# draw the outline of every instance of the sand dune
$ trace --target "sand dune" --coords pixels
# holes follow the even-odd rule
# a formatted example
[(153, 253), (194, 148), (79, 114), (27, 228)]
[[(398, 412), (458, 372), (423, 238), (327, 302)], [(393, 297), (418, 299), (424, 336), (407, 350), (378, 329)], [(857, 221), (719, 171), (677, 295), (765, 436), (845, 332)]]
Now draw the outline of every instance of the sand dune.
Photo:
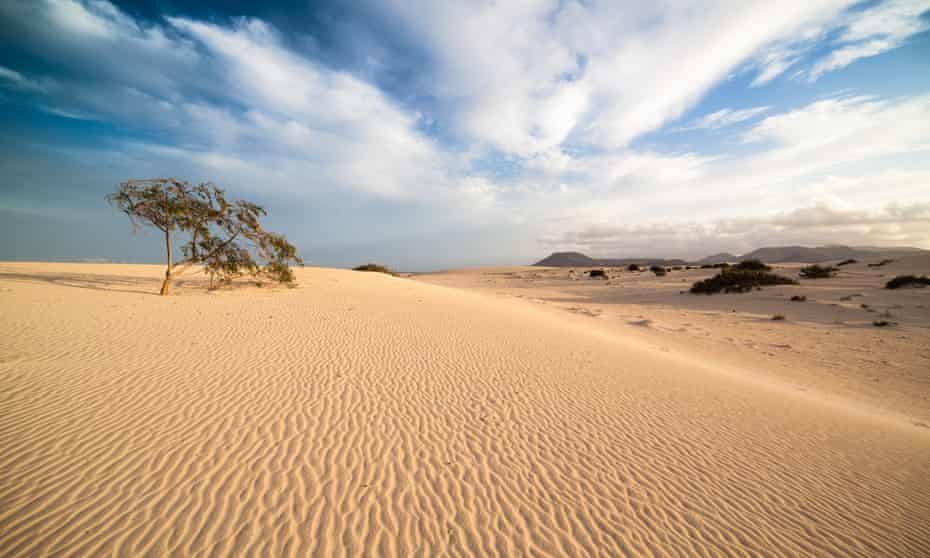
[(160, 267), (149, 266), (41, 264), (0, 264), (0, 554), (4, 556), (73, 555), (458, 556), (462, 555), (605, 556), (925, 556), (930, 548), (930, 431), (892, 412), (793, 386), (740, 367), (738, 359), (713, 360), (697, 349), (668, 347), (586, 315), (541, 304), (377, 274), (311, 268), (298, 270), (298, 289), (242, 288), (208, 295), (196, 279), (178, 284), (175, 297), (156, 297)]
[[(586, 278), (583, 267), (575, 270), (537, 267), (478, 268), (419, 275), (418, 280), (477, 291), (505, 298), (519, 298), (546, 307), (599, 318), (591, 327), (606, 328), (625, 338), (635, 337), (645, 343), (683, 353), (704, 362), (727, 363), (741, 372), (773, 378), (801, 390), (811, 390), (845, 404), (854, 401), (915, 423), (930, 424), (930, 289), (885, 290), (882, 285), (898, 274), (930, 275), (930, 256), (905, 257), (877, 269), (866, 264), (884, 258), (878, 254), (874, 259), (843, 267), (838, 275), (832, 279), (802, 280), (798, 286), (778, 286), (739, 295), (696, 296), (686, 292), (692, 283), (715, 274), (715, 270), (678, 270), (661, 277), (611, 268), (608, 281)], [(775, 272), (797, 278), (801, 264), (777, 264)], [(894, 325), (883, 329), (872, 326), (875, 320), (887, 320)], [(795, 295), (807, 297), (804, 302), (792, 302)], [(772, 321), (774, 314), (786, 317), (784, 321)]]

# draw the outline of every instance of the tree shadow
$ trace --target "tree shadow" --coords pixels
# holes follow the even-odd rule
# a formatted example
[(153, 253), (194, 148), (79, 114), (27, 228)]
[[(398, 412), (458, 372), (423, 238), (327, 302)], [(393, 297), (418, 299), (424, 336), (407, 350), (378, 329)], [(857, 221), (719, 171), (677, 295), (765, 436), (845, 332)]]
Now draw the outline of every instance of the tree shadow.
[(146, 277), (130, 277), (115, 275), (64, 273), (24, 273), (0, 271), (0, 280), (5, 280), (25, 282), (38, 282), (68, 287), (111, 292), (121, 292), (159, 296), (160, 280)]
[[(118, 292), (160, 296), (162, 277), (129, 277), (122, 275), (79, 273), (26, 273), (0, 270), (0, 280), (50, 284), (60, 286), (109, 292)], [(210, 292), (208, 278), (195, 274), (173, 278), (171, 289), (172, 293), (185, 292)], [(284, 288), (269, 281), (241, 280), (232, 283), (219, 285), (216, 291), (221, 292), (235, 291), (246, 288), (255, 288), (256, 284), (268, 291)]]

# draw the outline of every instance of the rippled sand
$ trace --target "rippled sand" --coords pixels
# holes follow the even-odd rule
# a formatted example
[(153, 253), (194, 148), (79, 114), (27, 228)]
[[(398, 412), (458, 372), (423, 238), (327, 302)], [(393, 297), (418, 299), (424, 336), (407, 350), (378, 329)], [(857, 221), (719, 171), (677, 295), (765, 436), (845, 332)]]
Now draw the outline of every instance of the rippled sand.
[(103, 555), (429, 556), (444, 555), (554, 556), (753, 555), (925, 556), (930, 548), (930, 430), (882, 409), (798, 389), (728, 359), (708, 359), (706, 351), (667, 348), (583, 314), (521, 300), (377, 274), (310, 268), (298, 270), (298, 289), (244, 287), (208, 295), (198, 279), (179, 284), (174, 297), (156, 297), (160, 268), (152, 266), (39, 264), (0, 264), (0, 556)]

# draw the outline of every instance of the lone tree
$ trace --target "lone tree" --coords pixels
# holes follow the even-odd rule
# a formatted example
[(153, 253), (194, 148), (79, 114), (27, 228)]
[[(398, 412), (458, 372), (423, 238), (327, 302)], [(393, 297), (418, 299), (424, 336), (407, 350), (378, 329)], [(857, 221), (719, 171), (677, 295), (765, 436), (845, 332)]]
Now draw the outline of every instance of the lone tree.
[[(225, 191), (210, 183), (203, 183), (196, 186), (171, 178), (156, 178), (122, 182), (115, 192), (107, 195), (107, 201), (125, 213), (136, 229), (141, 225), (153, 226), (164, 233), (167, 266), (160, 294), (169, 294), (172, 279), (199, 263), (210, 277), (211, 289), (218, 281), (227, 283), (240, 276), (262, 276), (283, 283), (293, 283), (294, 277), (289, 262), (303, 263), (294, 247), (283, 236), (264, 230), (258, 220), (267, 214), (261, 206), (241, 200), (227, 201)], [(190, 237), (182, 246), (183, 260), (172, 262), (172, 234), (179, 230)]]

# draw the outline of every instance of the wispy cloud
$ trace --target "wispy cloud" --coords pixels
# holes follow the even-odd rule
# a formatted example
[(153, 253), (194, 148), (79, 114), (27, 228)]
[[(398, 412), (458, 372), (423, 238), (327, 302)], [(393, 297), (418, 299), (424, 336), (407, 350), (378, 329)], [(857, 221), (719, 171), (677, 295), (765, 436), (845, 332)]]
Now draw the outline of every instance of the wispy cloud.
[(37, 81), (27, 78), (20, 73), (4, 66), (0, 66), (0, 86), (8, 87), (25, 91), (38, 92), (42, 93), (47, 91), (46, 87), (41, 84)]
[(930, 28), (930, 20), (921, 16), (930, 10), (930, 0), (899, 0), (883, 3), (864, 11), (851, 18), (836, 43), (841, 46), (816, 63), (808, 74), (808, 79), (813, 82), (825, 73), (845, 67), (860, 59), (878, 55), (899, 47), (910, 37)]
[(755, 86), (766, 84), (790, 68), (797, 66), (802, 59), (816, 49), (825, 49), (829, 52), (817, 60), (809, 67), (799, 70), (796, 75), (812, 83), (826, 73), (843, 68), (861, 59), (876, 56), (900, 47), (912, 36), (930, 29), (930, 20), (923, 16), (930, 10), (930, 0), (885, 0), (863, 10), (860, 3), (849, 3), (845, 6), (839, 6), (840, 13), (812, 19), (805, 24), (797, 34), (776, 42), (761, 51), (756, 57), (757, 76), (753, 82)]
[(698, 119), (689, 125), (680, 129), (682, 130), (717, 130), (721, 128), (747, 121), (770, 110), (768, 106), (745, 109), (722, 109), (704, 116)]

